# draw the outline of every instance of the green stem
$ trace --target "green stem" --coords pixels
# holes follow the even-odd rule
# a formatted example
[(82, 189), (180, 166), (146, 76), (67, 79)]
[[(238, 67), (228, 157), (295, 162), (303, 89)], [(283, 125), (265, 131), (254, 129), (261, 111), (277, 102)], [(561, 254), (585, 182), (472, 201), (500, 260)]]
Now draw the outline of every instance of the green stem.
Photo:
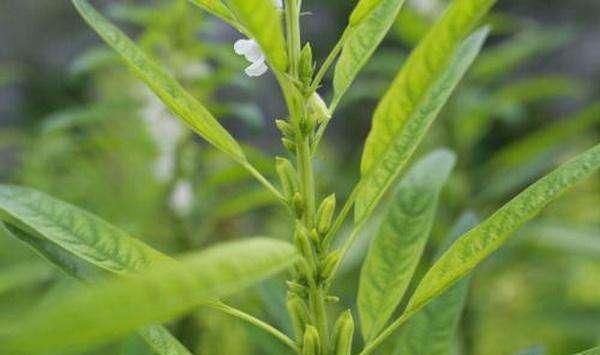
[(298, 142), (297, 156), (302, 192), (306, 204), (305, 223), (306, 227), (310, 229), (314, 226), (316, 206), (315, 195), (314, 178), (311, 157), (310, 143), (308, 137), (304, 137), (301, 142)]
[(268, 190), (282, 203), (287, 206), (287, 202), (285, 198), (277, 188), (276, 188), (257, 170), (254, 166), (247, 162), (242, 162), (241, 164), (252, 176), (256, 178), (258, 182), (262, 184)]
[(285, 9), (286, 13), (286, 22), (288, 45), (288, 50), (290, 62), (290, 74), (294, 77), (298, 77), (298, 67), (300, 56), (301, 48), (300, 27), (299, 22), (300, 16), (301, 0), (287, 0)]
[(300, 350), (295, 342), (286, 335), (272, 326), (262, 321), (257, 318), (242, 311), (227, 305), (219, 301), (213, 302), (209, 305), (211, 308), (219, 310), (225, 313), (247, 322), (269, 333), (279, 340), (284, 344), (291, 348), (295, 353), (299, 354)]
[(341, 37), (336, 44), (323, 63), (314, 78), (311, 85), (311, 91), (316, 91), (330, 67), (331, 67), (338, 55), (341, 51), (345, 42), (346, 34), (348, 32), (344, 32)]

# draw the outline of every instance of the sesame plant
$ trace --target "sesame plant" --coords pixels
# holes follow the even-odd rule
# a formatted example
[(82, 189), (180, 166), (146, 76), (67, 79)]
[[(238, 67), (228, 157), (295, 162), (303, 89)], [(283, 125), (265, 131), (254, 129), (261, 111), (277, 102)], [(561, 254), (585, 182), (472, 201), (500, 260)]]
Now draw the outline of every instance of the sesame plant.
[[(458, 158), (451, 150), (439, 149), (408, 165), (434, 120), (481, 50), (490, 29), (478, 26), (495, 0), (454, 0), (416, 46), (377, 105), (372, 117), (372, 127), (363, 147), (358, 181), (341, 204), (333, 194), (317, 190), (313, 162), (330, 121), (336, 119), (337, 107), (402, 10), (403, 0), (360, 0), (350, 15), (347, 26), (333, 50), (322, 60), (315, 60), (309, 43), (301, 42), (301, 0), (195, 0), (191, 1), (230, 25), (246, 38), (236, 41), (233, 50), (251, 62), (244, 73), (255, 78), (270, 70), (278, 82), (288, 116), (274, 121), (282, 136), (284, 155), (274, 158), (279, 182), (275, 183), (248, 158), (248, 153), (206, 107), (85, 0), (71, 0), (83, 18), (153, 92), (189, 128), (255, 178), (289, 214), (287, 235), (228, 242), (176, 258), (161, 253), (94, 215), (32, 189), (8, 185), (0, 185), (0, 218), (3, 232), (29, 245), (40, 255), (82, 283), (51, 295), (29, 312), (0, 321), (0, 351), (11, 354), (42, 354), (86, 350), (137, 331), (157, 354), (191, 354), (189, 350), (162, 324), (204, 306), (237, 318), (273, 337), (291, 352), (306, 355), (336, 355), (385, 353), (428, 354), (449, 352), (470, 273), (527, 222), (568, 189), (595, 173), (600, 166), (600, 144), (578, 155), (522, 191), (481, 223), (467, 215), (451, 232), (432, 263), (415, 284), (414, 278), (432, 229), (441, 192)], [(287, 269), (286, 306), (294, 331), (287, 333), (249, 313), (225, 303), (225, 297)], [(362, 263), (355, 307), (339, 312), (332, 305), (342, 301), (331, 291), (344, 259), (378, 212), (384, 217)], [(326, 103), (318, 93), (329, 71), (333, 71), (333, 95)]]

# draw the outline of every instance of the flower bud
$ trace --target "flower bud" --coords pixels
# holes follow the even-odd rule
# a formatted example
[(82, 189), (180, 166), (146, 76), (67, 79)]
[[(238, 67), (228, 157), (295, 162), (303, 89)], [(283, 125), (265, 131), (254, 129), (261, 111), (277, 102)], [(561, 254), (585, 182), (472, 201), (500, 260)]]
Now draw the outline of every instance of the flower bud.
[(320, 344), (319, 335), (317, 330), (313, 325), (308, 325), (305, 330), (304, 335), (302, 349), (302, 355), (320, 355)]
[(303, 340), (304, 330), (308, 323), (309, 319), (309, 315), (307, 307), (305, 303), (301, 298), (293, 294), (288, 296), (288, 299), (286, 303), (286, 307), (290, 316), (296, 337), (296, 338), (299, 343)]
[(298, 219), (302, 218), (304, 211), (305, 206), (304, 205), (304, 201), (302, 197), (299, 192), (295, 192), (292, 198), (292, 206), (295, 214)]
[(314, 255), (312, 245), (309, 239), (308, 234), (303, 226), (298, 222), (297, 223), (294, 239), (297, 247), (306, 260), (312, 265), (314, 266)]
[(284, 196), (290, 201), (298, 188), (297, 178), (297, 174), (293, 166), (289, 160), (281, 157), (276, 157), (276, 170), (280, 180), (282, 186), (284, 191)]
[(331, 226), (332, 219), (335, 211), (336, 205), (336, 199), (335, 194), (331, 194), (331, 195), (324, 199), (317, 211), (317, 231), (321, 234), (326, 234)]
[(309, 43), (306, 43), (302, 50), (300, 55), (299, 70), (299, 77), (301, 82), (307, 87), (311, 85), (312, 77), (313, 77), (314, 69), (312, 49)]
[(354, 322), (350, 310), (347, 310), (340, 315), (334, 326), (333, 335), (333, 348), (334, 350), (332, 354), (337, 355), (351, 355), (352, 348), (352, 344), (354, 332)]
[(286, 281), (286, 284), (288, 287), (289, 292), (299, 296), (305, 296), (307, 293), (307, 289), (305, 286), (293, 281)]
[(294, 137), (294, 130), (291, 124), (285, 120), (279, 119), (278, 118), (275, 122), (277, 128), (279, 129), (283, 136), (289, 139)]
[(296, 152), (296, 143), (291, 140), (287, 138), (282, 138), (282, 143), (283, 145), (289, 152), (294, 153)]
[(336, 250), (327, 255), (324, 260), (321, 267), (320, 276), (322, 280), (328, 280), (332, 275), (342, 255), (340, 250)]
[(331, 113), (327, 106), (318, 93), (314, 92), (308, 100), (308, 109), (309, 115), (313, 117), (318, 123), (322, 123), (328, 121), (331, 117)]

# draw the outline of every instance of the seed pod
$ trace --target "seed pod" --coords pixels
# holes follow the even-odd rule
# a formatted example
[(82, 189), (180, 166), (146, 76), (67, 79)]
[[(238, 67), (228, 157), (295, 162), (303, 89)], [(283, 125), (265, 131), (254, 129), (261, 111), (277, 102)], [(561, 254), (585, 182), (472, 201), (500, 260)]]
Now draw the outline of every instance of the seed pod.
[(275, 122), (276, 126), (280, 131), (281, 132), (283, 137), (290, 139), (294, 137), (294, 130), (292, 126), (288, 121), (281, 119), (276, 119)]
[(323, 235), (328, 232), (331, 225), (336, 206), (336, 199), (335, 194), (331, 194), (331, 195), (324, 199), (317, 211), (317, 229), (319, 233)]
[(334, 326), (333, 337), (333, 355), (350, 355), (352, 350), (352, 343), (354, 332), (354, 322), (350, 310), (347, 310), (340, 315)]
[(315, 228), (314, 228), (310, 230), (309, 235), (310, 239), (316, 243), (318, 243), (320, 242), (320, 238), (319, 234)]
[(307, 87), (311, 85), (311, 83), (314, 71), (312, 49), (309, 43), (306, 43), (302, 50), (300, 55), (299, 70), (299, 77), (302, 83)]
[(291, 318), (295, 336), (298, 343), (301, 343), (303, 340), (304, 330), (307, 325), (309, 320), (309, 316), (308, 309), (304, 301), (299, 297), (293, 294), (288, 294), (288, 299), (286, 303), (286, 307)]
[(294, 194), (298, 189), (297, 174), (293, 166), (289, 160), (280, 157), (276, 157), (276, 169), (282, 185), (284, 192), (285, 197), (289, 200), (291, 200)]
[(323, 100), (318, 93), (314, 92), (310, 97), (307, 104), (308, 106), (308, 111), (310, 116), (313, 116), (316, 122), (321, 123), (328, 121), (331, 117), (331, 113)]
[(310, 114), (308, 114), (303, 117), (300, 123), (300, 127), (301, 133), (305, 136), (309, 135), (314, 131), (316, 124), (316, 119), (314, 115)]
[(294, 153), (296, 152), (296, 143), (291, 140), (287, 138), (282, 138), (282, 143), (283, 145), (289, 152)]
[(292, 207), (295, 214), (296, 218), (301, 219), (304, 213), (305, 206), (304, 205), (304, 201), (302, 197), (299, 192), (295, 192), (292, 198)]
[(319, 335), (317, 330), (313, 325), (308, 325), (305, 330), (304, 335), (302, 349), (302, 355), (320, 355), (320, 344)]
[(326, 281), (331, 277), (341, 257), (341, 250), (337, 250), (330, 253), (325, 259), (322, 264), (320, 275), (321, 279)]
[(293, 281), (286, 281), (286, 285), (288, 286), (289, 292), (290, 292), (299, 296), (304, 296), (307, 294), (307, 290), (305, 286)]

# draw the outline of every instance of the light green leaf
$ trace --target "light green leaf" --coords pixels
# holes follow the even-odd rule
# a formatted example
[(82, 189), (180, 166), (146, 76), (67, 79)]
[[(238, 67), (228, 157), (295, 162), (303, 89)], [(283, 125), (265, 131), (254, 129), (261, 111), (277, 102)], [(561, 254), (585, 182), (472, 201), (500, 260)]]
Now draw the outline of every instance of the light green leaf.
[(142, 243), (136, 239), (129, 237), (126, 233), (95, 216), (76, 207), (53, 198), (35, 190), (16, 186), (0, 185), (0, 220), (28, 234), (32, 237), (48, 241), (64, 249), (70, 253), (104, 270), (122, 274), (143, 271), (157, 262), (165, 261), (169, 258)]
[(286, 47), (284, 38), (281, 18), (273, 0), (225, 0), (228, 6), (246, 29), (249, 35), (259, 44), (269, 61), (278, 71), (283, 72), (287, 69), (288, 61)]
[(156, 264), (147, 272), (124, 278), (117, 278), (87, 287), (75, 287), (49, 300), (16, 323), (11, 325), (0, 340), (0, 350), (13, 354), (23, 354), (42, 353), (48, 349), (56, 350), (75, 349), (115, 339), (143, 326), (155, 323), (161, 323), (182, 315), (203, 303), (210, 303), (212, 299), (230, 294), (282, 270), (296, 260), (295, 248), (289, 243), (262, 238), (253, 239), (223, 244), (183, 257), (179, 263), (168, 261)]
[[(470, 280), (464, 279), (451, 287), (439, 297), (434, 300), (412, 318), (402, 329), (399, 335), (392, 355), (411, 354), (444, 355), (450, 354), (467, 293)], [(447, 239), (449, 245), (461, 235), (477, 224), (477, 217), (471, 213), (465, 213), (460, 217)], [(441, 255), (446, 249), (441, 249), (438, 254)]]
[(424, 277), (410, 300), (406, 310), (407, 313), (418, 309), (437, 296), (463, 276), (469, 272), (488, 256), (496, 250), (519, 228), (526, 222), (533, 218), (548, 204), (569, 188), (596, 172), (600, 167), (600, 144), (574, 158), (529, 187), (501, 208), (485, 221), (461, 237), (433, 266)]
[(361, 271), (357, 301), (363, 339), (373, 339), (385, 325), (402, 299), (420, 260), (431, 231), (436, 213), (439, 194), (455, 163), (455, 155), (448, 150), (440, 150), (430, 154), (416, 164), (401, 181), (378, 233), (372, 241)]
[(2, 270), (0, 273), (0, 295), (10, 291), (24, 286), (33, 285), (40, 283), (52, 278), (54, 274), (51, 269), (45, 264), (38, 262), (26, 262), (15, 265), (10, 265)]
[(219, 123), (202, 104), (195, 99), (176, 81), (163, 70), (140, 49), (122, 32), (99, 13), (85, 0), (72, 0), (74, 5), (85, 20), (103, 39), (110, 46), (121, 55), (134, 73), (149, 86), (155, 94), (159, 96), (163, 102), (167, 106), (184, 121), (198, 134), (210, 143), (227, 154), (240, 163), (245, 163), (246, 159), (241, 148), (235, 140)]
[(596, 347), (576, 354), (573, 355), (600, 355), (600, 347)]
[(190, 0), (190, 2), (211, 13), (220, 18), (226, 22), (237, 28), (237, 22), (232, 12), (224, 5), (222, 1), (218, 0)]
[(361, 0), (357, 5), (350, 17), (350, 22), (343, 35), (343, 45), (340, 57), (336, 65), (333, 82), (334, 89), (334, 93), (331, 105), (332, 111), (337, 106), (340, 100), (363, 67), (365, 65), (387, 33), (394, 22), (405, 0)]
[[(488, 33), (488, 29), (481, 29), (468, 38), (457, 48), (450, 47), (453, 52), (448, 62), (443, 54), (441, 59), (429, 58), (438, 52), (436, 46), (444, 46), (438, 43), (430, 44), (431, 38), (427, 37), (421, 46), (417, 48), (410, 57), (407, 64), (396, 79), (376, 109), (373, 120), (373, 127), (367, 139), (362, 157), (361, 174), (355, 205), (355, 221), (363, 220), (369, 216), (389, 186), (393, 183), (456, 86), (471, 64), (481, 48)], [(443, 63), (432, 67), (431, 63), (437, 63), (442, 59)], [(437, 34), (440, 30), (436, 28), (433, 33)], [(452, 33), (451, 37), (459, 35)], [(450, 21), (446, 19), (442, 23)], [(446, 14), (455, 13), (451, 11)]]
[[(13, 186), (0, 185), (0, 220), (8, 224), (0, 223), (0, 228), (4, 228), (12, 235), (27, 244), (39, 254), (68, 274), (88, 283), (104, 277), (109, 272), (120, 274), (130, 274), (144, 271), (156, 263), (165, 262), (171, 259), (129, 236), (124, 232), (93, 215), (34, 190)], [(151, 326), (138, 331), (140, 335), (151, 345), (158, 354), (169, 355), (189, 355), (189, 351), (162, 326)]]

